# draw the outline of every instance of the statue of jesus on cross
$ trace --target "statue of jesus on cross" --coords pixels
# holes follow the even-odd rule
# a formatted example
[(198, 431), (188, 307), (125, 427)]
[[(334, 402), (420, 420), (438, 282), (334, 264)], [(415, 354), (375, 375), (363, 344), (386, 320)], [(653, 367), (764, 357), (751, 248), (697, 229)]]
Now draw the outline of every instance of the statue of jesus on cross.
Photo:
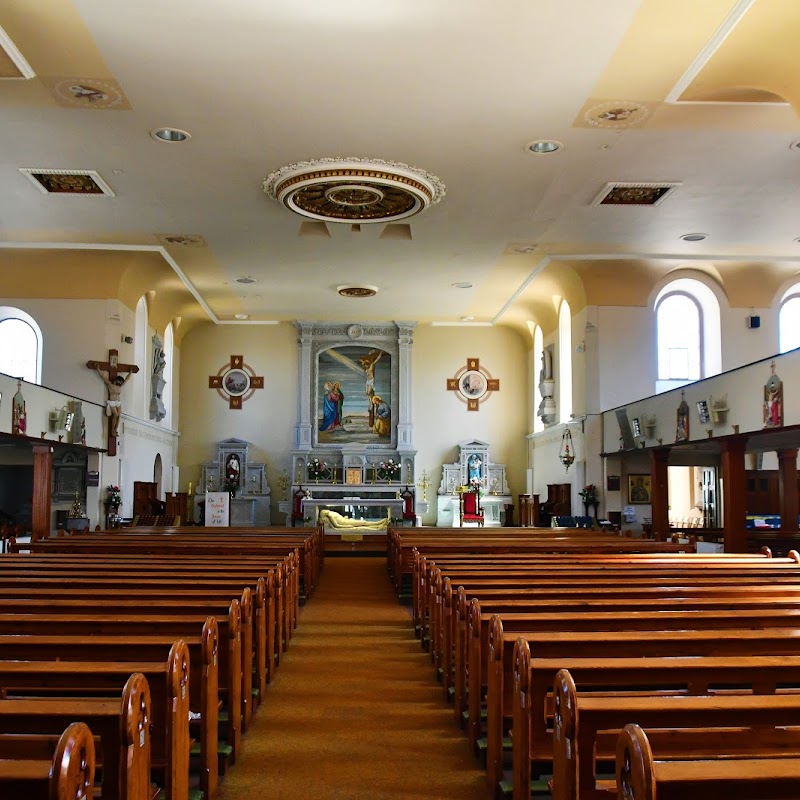
[[(107, 452), (109, 456), (116, 455), (116, 446), (119, 422), (121, 414), (121, 388), (131, 375), (139, 371), (138, 365), (118, 363), (118, 350), (110, 349), (108, 362), (88, 361), (86, 364), (87, 368), (95, 369), (105, 384), (108, 392), (108, 397), (106, 403), (106, 415), (108, 419)], [(103, 375), (103, 371), (107, 372), (107, 377)], [(124, 377), (119, 372), (127, 373)]]

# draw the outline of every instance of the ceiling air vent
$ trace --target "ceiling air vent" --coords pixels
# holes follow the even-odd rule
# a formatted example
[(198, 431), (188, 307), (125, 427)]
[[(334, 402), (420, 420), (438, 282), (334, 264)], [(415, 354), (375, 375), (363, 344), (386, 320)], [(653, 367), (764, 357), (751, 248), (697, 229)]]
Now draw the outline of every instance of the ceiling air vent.
[(590, 205), (616, 205), (654, 206), (660, 204), (677, 187), (682, 184), (675, 182), (665, 183), (623, 182), (612, 182), (606, 184)]
[(36, 188), (44, 194), (54, 194), (96, 196), (100, 195), (115, 196), (113, 191), (97, 172), (89, 170), (69, 170), (34, 168), (20, 168), (20, 172), (27, 177)]

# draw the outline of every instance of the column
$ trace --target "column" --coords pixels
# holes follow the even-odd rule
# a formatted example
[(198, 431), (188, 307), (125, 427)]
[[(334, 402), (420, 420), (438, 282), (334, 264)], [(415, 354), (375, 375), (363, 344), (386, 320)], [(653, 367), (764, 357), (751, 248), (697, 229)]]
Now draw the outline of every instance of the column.
[[(296, 450), (307, 451), (311, 449), (312, 441), (311, 437), (312, 429), (311, 404), (311, 397), (313, 393), (312, 378), (312, 354), (311, 349), (313, 334), (313, 323), (307, 322), (297, 322), (299, 355), (298, 384), (298, 422), (295, 428), (295, 439), (294, 446)], [(296, 476), (292, 476), (293, 481)]]
[(779, 471), (779, 492), (781, 523), (781, 530), (788, 531), (798, 531), (798, 514), (800, 510), (799, 506), (798, 491), (797, 460), (798, 451), (797, 448), (778, 451)]
[(721, 469), (723, 500), (722, 504), (725, 552), (747, 552), (746, 509), (745, 452), (747, 438), (727, 439), (723, 444)]
[(654, 448), (651, 452), (651, 510), (653, 533), (655, 539), (666, 540), (670, 533), (669, 518), (668, 471), (669, 448)]
[(53, 451), (51, 446), (35, 444), (33, 448), (33, 486), (32, 509), (32, 539), (45, 538), (49, 536), (51, 528), (51, 487), (52, 477)]
[(398, 367), (397, 374), (398, 392), (397, 447), (399, 453), (414, 452), (412, 413), (412, 375), (411, 352), (415, 322), (397, 322), (398, 334)]

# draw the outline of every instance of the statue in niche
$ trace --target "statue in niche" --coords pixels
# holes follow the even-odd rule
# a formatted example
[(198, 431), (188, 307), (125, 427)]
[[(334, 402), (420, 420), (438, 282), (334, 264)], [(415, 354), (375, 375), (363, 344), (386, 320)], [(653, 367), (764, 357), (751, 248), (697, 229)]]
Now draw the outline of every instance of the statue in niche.
[(783, 392), (782, 381), (775, 373), (775, 362), (772, 362), (771, 367), (772, 373), (764, 387), (763, 415), (764, 423), (764, 428), (783, 427)]
[(676, 442), (689, 441), (689, 407), (685, 399), (684, 393), (682, 392), (682, 399), (677, 411)]
[(166, 382), (163, 377), (166, 364), (166, 358), (162, 342), (158, 335), (152, 336), (153, 356), (151, 374), (151, 396), (149, 406), (149, 412), (150, 418), (160, 422), (166, 415), (166, 409), (162, 398)]
[(12, 400), (12, 433), (18, 435), (25, 435), (27, 427), (26, 407), (24, 398), (21, 391), (21, 381), (17, 380), (17, 391)]
[(545, 347), (542, 352), (542, 363), (539, 375), (539, 382), (538, 387), (542, 398), (537, 411), (537, 415), (547, 424), (551, 423), (555, 421), (556, 409), (554, 397), (555, 385), (552, 368), (552, 352), (551, 347)]

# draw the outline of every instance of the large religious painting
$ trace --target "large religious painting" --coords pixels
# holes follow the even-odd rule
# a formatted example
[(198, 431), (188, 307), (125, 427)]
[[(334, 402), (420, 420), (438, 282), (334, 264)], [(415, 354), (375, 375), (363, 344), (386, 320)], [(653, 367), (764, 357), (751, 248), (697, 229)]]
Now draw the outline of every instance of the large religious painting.
[(391, 398), (391, 355), (384, 350), (358, 345), (343, 345), (328, 349), (319, 354), (317, 376), (317, 441), (321, 444), (368, 443), (390, 442), (393, 423), (393, 410), (390, 406)]

